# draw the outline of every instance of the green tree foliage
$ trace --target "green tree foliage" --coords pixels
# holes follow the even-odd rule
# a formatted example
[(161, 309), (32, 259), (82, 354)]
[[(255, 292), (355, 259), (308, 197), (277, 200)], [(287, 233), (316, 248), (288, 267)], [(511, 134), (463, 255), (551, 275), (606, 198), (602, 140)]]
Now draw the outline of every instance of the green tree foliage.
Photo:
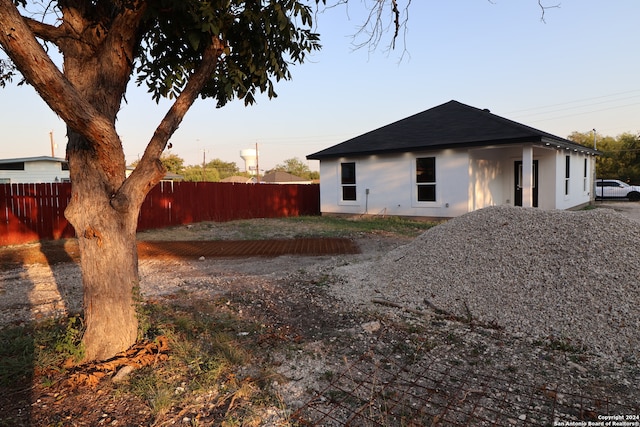
[(15, 74), (15, 66), (9, 61), (0, 58), (0, 87), (5, 87), (7, 82), (11, 82)]
[[(640, 134), (635, 134), (627, 132), (615, 137), (608, 136), (596, 135), (596, 147), (602, 154), (596, 158), (596, 172), (597, 178), (619, 179), (632, 184), (640, 184)], [(592, 132), (583, 133), (575, 132), (570, 135), (568, 139), (593, 148), (594, 141), (594, 137)]]
[(193, 182), (217, 182), (221, 180), (220, 174), (217, 169), (213, 168), (209, 168), (205, 167), (203, 171), (202, 165), (188, 165), (184, 170), (182, 174), (184, 181)]
[[(588, 147), (594, 148), (594, 133), (590, 132), (581, 133), (581, 132), (574, 131), (573, 133), (569, 135), (567, 139), (585, 146)], [(596, 138), (601, 138), (601, 136), (597, 135)], [(600, 147), (595, 147), (598, 148)]]
[(616, 137), (619, 146), (619, 150), (616, 154), (616, 158), (618, 163), (618, 177), (620, 179), (633, 184), (640, 184), (640, 135), (628, 133), (624, 133)]
[(175, 154), (169, 153), (164, 153), (160, 158), (160, 160), (167, 171), (168, 172), (176, 174), (181, 174), (184, 168), (184, 159)]
[(277, 164), (273, 169), (273, 171), (280, 171), (287, 172), (291, 174), (302, 178), (311, 180), (315, 179), (319, 179), (319, 173), (315, 171), (311, 171), (307, 164), (298, 158), (291, 158), (284, 160), (282, 164)]
[(240, 170), (235, 162), (226, 162), (220, 159), (215, 159), (205, 164), (205, 169), (212, 169), (217, 170), (218, 174), (221, 179), (240, 174)]
[(319, 48), (318, 35), (310, 30), (312, 11), (308, 6), (294, 0), (258, 1), (221, 0), (204, 2), (197, 0), (167, 0), (158, 2), (148, 2), (149, 30), (141, 45), (137, 80), (138, 84), (146, 84), (156, 102), (164, 97), (173, 98), (178, 96), (188, 80), (191, 64), (198, 64), (202, 50), (211, 44), (211, 37), (219, 38), (225, 41), (223, 56), (225, 60), (219, 62), (214, 74), (206, 82), (200, 92), (200, 96), (215, 98), (220, 107), (237, 96), (248, 105), (254, 103), (256, 90), (267, 93), (269, 97), (277, 96), (273, 87), (273, 80), (290, 79), (289, 64), (303, 61), (307, 53)]
[(226, 162), (220, 159), (214, 159), (203, 166), (201, 165), (191, 165), (184, 168), (181, 174), (183, 177), (184, 181), (197, 182), (217, 182), (227, 177), (238, 175), (247, 175), (240, 172), (236, 162)]
[[(175, 154), (169, 153), (163, 153), (160, 158), (160, 160), (166, 171), (172, 173), (177, 174), (181, 174), (184, 168), (184, 159)], [(139, 160), (135, 160), (129, 165), (134, 168), (139, 164)]]

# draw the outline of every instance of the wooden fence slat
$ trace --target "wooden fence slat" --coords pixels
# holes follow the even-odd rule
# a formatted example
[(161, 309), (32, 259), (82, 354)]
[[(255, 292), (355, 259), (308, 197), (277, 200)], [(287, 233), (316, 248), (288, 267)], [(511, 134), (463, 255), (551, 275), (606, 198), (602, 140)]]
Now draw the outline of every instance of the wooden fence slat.
[(71, 185), (67, 183), (68, 184), (54, 185), (54, 196), (53, 200), (55, 201), (54, 210), (55, 221), (54, 222), (54, 231), (53, 238), (56, 239), (74, 237), (75, 235), (75, 231), (64, 215), (64, 213), (71, 199)]
[(10, 226), (10, 220), (12, 212), (8, 203), (10, 194), (10, 186), (6, 185), (0, 185), (0, 245), (5, 245), (10, 244), (9, 238)]
[(54, 220), (55, 222), (54, 214), (53, 187), (52, 183), (37, 184), (41, 192), (40, 208), (39, 212), (40, 216), (39, 220), (42, 226), (42, 230), (41, 235), (45, 235), (49, 239), (54, 239)]

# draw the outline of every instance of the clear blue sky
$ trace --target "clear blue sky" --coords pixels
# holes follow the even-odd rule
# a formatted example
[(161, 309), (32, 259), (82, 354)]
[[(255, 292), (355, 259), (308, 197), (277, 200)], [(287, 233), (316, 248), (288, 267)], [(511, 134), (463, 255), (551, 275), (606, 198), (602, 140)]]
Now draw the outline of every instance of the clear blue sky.
[[(318, 30), (321, 34), (323, 49), (304, 64), (292, 68), (293, 80), (277, 84), (278, 99), (259, 97), (257, 105), (245, 108), (242, 102), (235, 102), (216, 110), (214, 101), (198, 100), (173, 138), (171, 152), (184, 158), (187, 165), (217, 158), (244, 166), (238, 151), (259, 145), (261, 169), (268, 169), (292, 157), (303, 159), (307, 155), (366, 132), (453, 99), (563, 137), (574, 131), (587, 132), (596, 127), (598, 134), (616, 136), (622, 132), (640, 132), (640, 57), (637, 53), (640, 45), (640, 0), (557, 0), (543, 0), (548, 5), (560, 4), (559, 8), (547, 9), (543, 24), (537, 0), (482, 0), (412, 1), (406, 35), (400, 37), (395, 51), (387, 52), (388, 34), (375, 52), (353, 49), (351, 35), (355, 33), (364, 18), (363, 1), (351, 0), (349, 8), (338, 7), (318, 15)], [(50, 155), (49, 131), (53, 131), (57, 156), (64, 156), (65, 127), (29, 87), (13, 85), (0, 91), (0, 158)], [(128, 162), (138, 159), (169, 103), (158, 106), (149, 99), (145, 89), (131, 87), (117, 123)], [(317, 164), (311, 161), (310, 167), (317, 171)]]

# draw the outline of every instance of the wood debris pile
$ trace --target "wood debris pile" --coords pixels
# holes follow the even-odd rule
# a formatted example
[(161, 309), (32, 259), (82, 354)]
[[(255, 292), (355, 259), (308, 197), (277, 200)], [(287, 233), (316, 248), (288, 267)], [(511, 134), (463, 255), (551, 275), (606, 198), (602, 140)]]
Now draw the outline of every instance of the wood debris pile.
[(106, 361), (83, 365), (77, 368), (78, 370), (70, 375), (64, 382), (64, 386), (72, 388), (83, 386), (95, 387), (104, 378), (115, 374), (125, 367), (130, 367), (131, 370), (153, 365), (168, 359), (168, 354), (169, 348), (167, 336), (160, 336), (151, 341), (147, 341), (139, 343), (124, 352), (120, 353), (113, 358)]

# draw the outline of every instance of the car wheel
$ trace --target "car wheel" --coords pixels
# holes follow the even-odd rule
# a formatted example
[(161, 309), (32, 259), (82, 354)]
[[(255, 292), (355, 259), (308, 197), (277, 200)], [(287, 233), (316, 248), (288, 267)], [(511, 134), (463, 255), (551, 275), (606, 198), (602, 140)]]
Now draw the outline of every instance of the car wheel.
[(631, 201), (640, 201), (640, 192), (631, 192), (627, 194), (627, 198)]

